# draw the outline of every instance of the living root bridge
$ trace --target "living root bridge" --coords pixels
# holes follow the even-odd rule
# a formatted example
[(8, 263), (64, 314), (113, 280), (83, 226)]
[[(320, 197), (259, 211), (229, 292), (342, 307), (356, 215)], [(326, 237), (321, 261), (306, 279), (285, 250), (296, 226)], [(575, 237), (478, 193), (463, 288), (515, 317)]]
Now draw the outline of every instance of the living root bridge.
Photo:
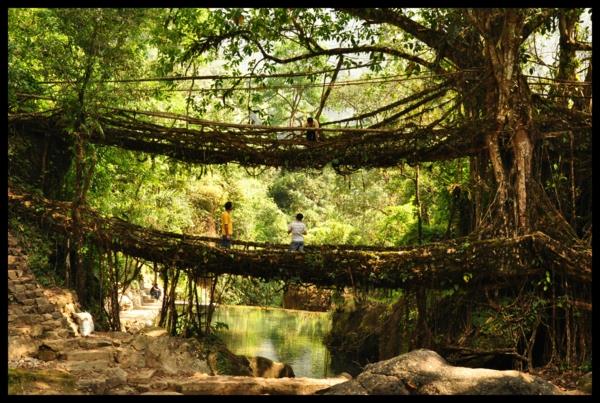
[[(435, 289), (443, 289), (455, 284), (465, 284), (464, 275), (470, 276), (469, 284), (474, 284), (532, 276), (541, 278), (547, 270), (553, 269), (577, 282), (591, 283), (591, 249), (578, 250), (567, 248), (540, 232), (514, 238), (491, 239), (478, 241), (458, 240), (412, 247), (385, 248), (339, 245), (306, 246), (306, 253), (289, 253), (286, 245), (234, 241), (234, 248), (228, 250), (217, 247), (218, 239), (153, 230), (129, 223), (117, 218), (106, 218), (91, 209), (81, 207), (81, 226), (87, 240), (105, 249), (116, 250), (132, 256), (185, 270), (195, 270), (202, 273), (245, 275), (270, 280), (276, 279), (296, 281), (324, 286), (353, 286), (383, 288), (408, 288), (419, 286)], [(51, 200), (9, 187), (8, 194), (10, 213), (19, 215), (69, 236), (72, 232), (71, 203)]]
[[(403, 160), (413, 162), (447, 160), (476, 154), (484, 146), (482, 141), (486, 126), (485, 122), (471, 122), (458, 127), (435, 129), (427, 127), (409, 127), (390, 130), (380, 129), (318, 129), (326, 139), (318, 142), (307, 142), (302, 128), (245, 125), (208, 121), (162, 112), (138, 112), (109, 109), (102, 114), (90, 116), (97, 124), (90, 128), (85, 136), (90, 142), (148, 153), (165, 155), (185, 162), (205, 164), (220, 164), (235, 162), (245, 166), (267, 166), (291, 168), (322, 168), (329, 163), (337, 167), (360, 168), (397, 166)], [(20, 115), (9, 115), (9, 130), (16, 133), (23, 132), (42, 135), (67, 136), (66, 125), (58, 112), (54, 114)]]

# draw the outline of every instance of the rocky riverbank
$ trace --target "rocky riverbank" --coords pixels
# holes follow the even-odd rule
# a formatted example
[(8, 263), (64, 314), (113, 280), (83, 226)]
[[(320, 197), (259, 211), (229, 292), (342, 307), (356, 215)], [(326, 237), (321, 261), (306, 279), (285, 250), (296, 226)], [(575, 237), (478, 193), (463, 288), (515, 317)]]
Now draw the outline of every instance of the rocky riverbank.
[(140, 309), (144, 316), (140, 321), (132, 310), (127, 315), (129, 332), (94, 332), (86, 337), (81, 336), (71, 315), (78, 311), (76, 298), (67, 290), (41, 288), (27, 266), (27, 259), (9, 232), (8, 280), (9, 323), (8, 392), (14, 395), (36, 395), (59, 394), (88, 395), (102, 394), (129, 395), (153, 394), (162, 395), (244, 395), (281, 394), (286, 395), (325, 394), (591, 394), (591, 373), (577, 381), (578, 390), (566, 391), (533, 375), (518, 372), (454, 367), (433, 351), (419, 350), (370, 365), (354, 379), (338, 378), (318, 379), (293, 377), (293, 368), (264, 358), (236, 356), (219, 343), (204, 343), (197, 340), (168, 336), (163, 328), (148, 326), (147, 322), (160, 304), (148, 300), (153, 306)]
[(122, 325), (126, 332), (93, 332), (86, 337), (82, 336), (73, 317), (80, 310), (73, 292), (57, 288), (48, 289), (40, 286), (28, 266), (28, 258), (9, 231), (8, 280), (9, 321), (8, 366), (9, 394), (208, 394), (309, 394), (347, 380), (343, 378), (319, 379), (293, 377), (293, 369), (285, 364), (274, 362), (265, 358), (236, 356), (219, 343), (204, 343), (192, 338), (170, 337), (164, 329), (151, 326), (160, 308), (160, 302), (145, 298), (143, 293), (134, 293), (126, 297), (131, 303), (122, 316)]

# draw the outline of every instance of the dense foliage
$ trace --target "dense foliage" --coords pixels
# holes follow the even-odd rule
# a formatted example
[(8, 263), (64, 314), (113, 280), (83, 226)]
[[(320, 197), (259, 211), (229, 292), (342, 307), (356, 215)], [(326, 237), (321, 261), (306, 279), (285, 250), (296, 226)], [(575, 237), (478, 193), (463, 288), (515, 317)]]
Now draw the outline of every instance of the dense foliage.
[[(294, 9), (286, 8), (176, 9), (17, 8), (8, 10), (8, 116), (60, 109), (71, 140), (29, 139), (9, 133), (10, 180), (40, 191), (50, 198), (86, 204), (103, 214), (149, 228), (187, 234), (218, 236), (223, 203), (234, 202), (234, 238), (250, 241), (287, 243), (287, 224), (301, 211), (309, 230), (305, 243), (398, 246), (424, 243), (475, 234), (480, 237), (515, 236), (539, 229), (567, 244), (591, 245), (591, 56), (591, 9)], [(461, 122), (489, 118), (497, 127), (485, 136), (485, 146), (473, 157), (444, 162), (411, 163), (399, 160), (397, 168), (342, 171), (333, 167), (292, 171), (280, 168), (246, 168), (236, 165), (207, 166), (187, 164), (167, 157), (96, 145), (85, 140), (90, 133), (104, 133), (95, 114), (105, 107), (172, 112), (213, 121), (249, 124), (252, 111), (267, 125), (297, 126), (308, 116), (316, 116), (322, 125), (374, 128), (456, 127)], [(114, 308), (119, 294), (145, 270), (162, 269), (117, 253), (108, 253), (85, 244), (82, 233), (70, 243), (45, 241), (11, 216), (11, 226), (21, 228), (38, 254), (33, 259), (34, 272), (50, 271), (71, 287), (76, 280), (83, 304), (93, 304), (108, 297), (112, 302), (98, 310), (106, 314), (108, 326), (117, 327)], [(219, 278), (217, 292), (225, 303), (280, 305), (282, 284), (235, 278)], [(567, 360), (579, 354), (580, 361), (587, 358), (584, 335), (575, 349), (570, 329), (552, 340), (552, 356), (562, 342)], [(171, 298), (186, 298), (192, 280), (164, 269), (161, 278), (174, 284)], [(540, 287), (545, 308), (554, 309), (552, 329), (574, 327), (575, 311), (566, 309), (563, 317), (556, 318), (556, 306)], [(472, 322), (490, 334), (503, 325), (478, 314)], [(527, 318), (523, 337), (534, 337), (540, 315)], [(425, 316), (426, 297), (419, 294), (410, 315)], [(556, 279), (551, 292), (567, 293)], [(425, 326), (421, 320), (412, 327), (421, 333)]]

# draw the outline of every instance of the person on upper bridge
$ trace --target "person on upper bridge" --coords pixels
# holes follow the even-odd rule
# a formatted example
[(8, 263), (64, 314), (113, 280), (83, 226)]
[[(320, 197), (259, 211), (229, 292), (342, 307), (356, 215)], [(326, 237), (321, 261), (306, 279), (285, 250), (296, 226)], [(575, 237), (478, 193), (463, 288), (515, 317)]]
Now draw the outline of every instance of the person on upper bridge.
[[(306, 139), (309, 141), (320, 141), (321, 135), (320, 137), (319, 131), (315, 130), (306, 130)], [(303, 125), (304, 128), (318, 128), (320, 127), (318, 121), (314, 120), (312, 117), (308, 117), (306, 121)]]
[(289, 224), (288, 229), (288, 233), (292, 235), (291, 243), (288, 251), (297, 251), (304, 252), (304, 240), (303, 235), (306, 235), (307, 233), (306, 225), (302, 222), (303, 214), (299, 213), (296, 216), (296, 220)]
[(225, 248), (231, 248), (231, 243), (233, 227), (231, 212), (233, 208), (232, 201), (227, 201), (224, 206), (225, 210), (221, 216), (221, 235), (222, 233), (221, 242), (221, 246)]
[(259, 116), (258, 115), (259, 110), (250, 110), (249, 116), (250, 124), (255, 125), (262, 125), (262, 122)]

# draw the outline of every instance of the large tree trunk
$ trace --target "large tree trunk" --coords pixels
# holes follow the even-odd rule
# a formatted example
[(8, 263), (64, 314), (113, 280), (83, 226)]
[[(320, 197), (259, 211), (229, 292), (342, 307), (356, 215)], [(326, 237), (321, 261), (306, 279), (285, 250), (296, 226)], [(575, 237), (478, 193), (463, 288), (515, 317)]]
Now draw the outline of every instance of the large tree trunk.
[(532, 179), (532, 164), (533, 134), (531, 128), (531, 98), (528, 86), (519, 69), (519, 51), (524, 23), (524, 12), (518, 9), (502, 10), (488, 10), (471, 10), (470, 15), (483, 37), (488, 83), (483, 113), (496, 121), (495, 128), (486, 135), (486, 145), (494, 176), (496, 189), (481, 229), (494, 235), (508, 236), (528, 233), (531, 229), (531, 221), (529, 215), (531, 199), (528, 193), (529, 185)]

